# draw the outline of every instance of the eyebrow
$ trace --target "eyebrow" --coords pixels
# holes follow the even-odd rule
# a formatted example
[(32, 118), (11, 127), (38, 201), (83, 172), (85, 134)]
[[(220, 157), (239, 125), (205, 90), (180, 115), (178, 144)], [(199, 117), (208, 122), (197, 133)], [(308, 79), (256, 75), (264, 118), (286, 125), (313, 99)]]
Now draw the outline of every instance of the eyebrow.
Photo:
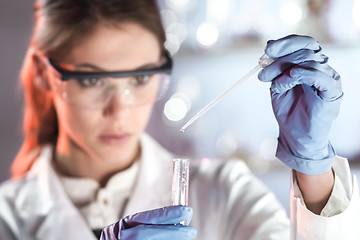
[[(93, 69), (93, 70), (106, 72), (109, 70), (106, 70), (98, 66), (88, 63), (83, 63), (74, 65), (76, 68), (84, 68), (84, 67)], [(141, 65), (141, 66), (134, 69), (131, 69), (131, 71), (142, 70), (150, 69), (152, 68), (159, 67), (161, 64), (160, 65), (156, 63), (146, 63), (148, 64)], [(124, 71), (128, 71), (130, 70), (126, 70)]]

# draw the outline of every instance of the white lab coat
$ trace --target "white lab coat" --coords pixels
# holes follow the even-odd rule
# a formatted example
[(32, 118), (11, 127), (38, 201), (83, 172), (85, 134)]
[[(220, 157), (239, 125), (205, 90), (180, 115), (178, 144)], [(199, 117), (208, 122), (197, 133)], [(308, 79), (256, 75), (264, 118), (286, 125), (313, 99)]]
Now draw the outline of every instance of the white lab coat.
[[(360, 239), (359, 231), (354, 226), (360, 224), (358, 220), (359, 202), (357, 186), (352, 190), (350, 179), (350, 174), (344, 163), (340, 163), (334, 168), (340, 168), (339, 172), (345, 183), (349, 196), (353, 193), (349, 207), (345, 212), (330, 218), (326, 218), (314, 215), (304, 208), (298, 199), (291, 197), (291, 224), (294, 230), (290, 239), (290, 224), (283, 209), (272, 193), (269, 193), (262, 183), (254, 177), (243, 162), (236, 160), (230, 160), (226, 162), (204, 160), (191, 167), (190, 180), (189, 205), (195, 210), (191, 225), (198, 230), (198, 240), (228, 240), (232, 239), (245, 240), (289, 239), (296, 240), (319, 240)], [(0, 240), (23, 239), (41, 239), (64, 240), (95, 239), (93, 233), (77, 210), (66, 195), (57, 175), (51, 165), (52, 153), (51, 147), (44, 147), (38, 159), (29, 172), (20, 179), (10, 180), (2, 184), (0, 188)], [(124, 216), (137, 212), (160, 207), (171, 204), (172, 155), (159, 146), (151, 137), (144, 135), (142, 139), (142, 155), (139, 178), (125, 210)]]

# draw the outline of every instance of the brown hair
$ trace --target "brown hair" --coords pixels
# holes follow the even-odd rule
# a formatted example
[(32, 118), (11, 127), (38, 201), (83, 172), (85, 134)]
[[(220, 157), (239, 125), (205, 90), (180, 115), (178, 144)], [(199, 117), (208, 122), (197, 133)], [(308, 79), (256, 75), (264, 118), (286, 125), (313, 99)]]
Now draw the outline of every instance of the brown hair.
[(24, 88), (25, 100), (23, 128), (24, 132), (24, 141), (12, 165), (12, 173), (13, 177), (18, 177), (23, 175), (32, 165), (41, 147), (46, 144), (52, 144), (55, 146), (58, 135), (58, 128), (57, 117), (51, 95), (47, 92), (39, 88), (37, 81), (40, 77), (36, 70), (36, 61), (32, 49), (38, 50), (49, 56), (64, 54), (74, 47), (88, 35), (92, 32), (97, 23), (104, 22), (115, 27), (118, 23), (131, 22), (136, 23), (153, 33), (157, 38), (161, 48), (164, 52), (165, 33), (162, 24), (158, 8), (155, 0), (37, 0), (35, 4), (35, 25), (28, 52), (25, 57), (20, 76), (20, 80)]

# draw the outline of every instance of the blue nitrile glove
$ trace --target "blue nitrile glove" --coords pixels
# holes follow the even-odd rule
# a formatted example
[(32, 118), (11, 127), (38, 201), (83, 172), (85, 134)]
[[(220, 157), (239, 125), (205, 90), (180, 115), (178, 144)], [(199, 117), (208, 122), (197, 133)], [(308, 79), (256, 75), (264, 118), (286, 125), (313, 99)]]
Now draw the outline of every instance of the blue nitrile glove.
[(318, 42), (312, 38), (307, 36), (291, 35), (275, 41), (269, 41), (264, 52), (275, 60), (272, 64), (262, 70), (258, 76), (261, 81), (268, 82), (272, 82), (270, 90), (273, 110), (279, 125), (279, 132), (278, 145), (276, 156), (288, 166), (297, 171), (310, 175), (314, 175), (324, 173), (330, 170), (335, 151), (329, 141), (329, 134), (332, 122), (337, 116), (339, 112), (340, 104), (343, 94), (341, 86), (341, 82), (339, 74), (327, 64), (329, 58), (322, 54), (321, 49)]
[(152, 210), (138, 213), (125, 217), (118, 222), (108, 226), (102, 230), (101, 240), (142, 240), (151, 239), (164, 240), (162, 239), (181, 240), (194, 239), (196, 236), (196, 230), (192, 227), (179, 224), (180, 222), (185, 221), (190, 222), (192, 217), (193, 212), (190, 207), (182, 206), (171, 206)]

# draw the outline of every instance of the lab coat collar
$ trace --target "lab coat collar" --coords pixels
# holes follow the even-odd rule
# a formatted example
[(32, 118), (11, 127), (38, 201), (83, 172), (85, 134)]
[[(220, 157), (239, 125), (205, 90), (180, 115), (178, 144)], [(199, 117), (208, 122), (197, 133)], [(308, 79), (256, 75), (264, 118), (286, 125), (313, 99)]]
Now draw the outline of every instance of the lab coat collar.
[[(35, 239), (52, 239), (57, 240), (63, 239), (64, 233), (69, 240), (78, 239), (96, 239), (85, 221), (67, 196), (61, 184), (58, 176), (52, 166), (52, 156), (53, 148), (50, 146), (45, 146), (42, 150), (40, 155), (26, 176), (27, 180), (33, 181), (35, 185), (33, 189), (39, 192), (31, 194), (36, 198), (31, 201), (39, 202), (36, 206), (29, 204), (25, 200), (17, 201), (21, 213), (26, 214), (26, 221), (40, 222), (33, 228), (37, 228)], [(139, 176), (124, 213), (125, 216), (138, 212), (161, 207), (171, 204), (172, 160), (173, 156), (159, 145), (156, 141), (146, 134), (141, 137), (141, 146), (142, 152), (140, 162)], [(60, 228), (58, 232), (50, 231), (54, 224), (58, 224)], [(66, 233), (61, 230), (66, 228)], [(71, 218), (71, 221), (66, 220)]]
[(133, 192), (129, 200), (128, 205), (125, 210), (124, 215), (125, 216), (138, 212), (161, 207), (171, 205), (172, 163), (173, 156), (156, 142), (153, 138), (146, 134), (143, 134), (141, 138), (141, 145), (142, 151), (140, 165), (139, 177), (137, 181)]
[[(37, 227), (35, 239), (51, 239), (58, 240), (66, 238), (70, 240), (81, 239), (95, 239), (95, 238), (91, 230), (75, 207), (66, 195), (58, 177), (52, 166), (52, 154), (53, 148), (50, 146), (45, 146), (41, 152), (40, 156), (25, 178), (34, 179), (37, 187), (33, 189), (38, 189), (38, 199), (33, 199), (33, 201), (43, 203), (35, 206), (32, 204), (27, 205), (34, 207), (31, 209), (25, 209), (27, 204), (23, 204), (23, 212), (27, 212), (29, 215), (27, 221), (35, 221), (35, 219), (43, 219)], [(57, 223), (60, 229), (57, 231), (52, 231)], [(63, 232), (65, 228), (67, 232)]]

